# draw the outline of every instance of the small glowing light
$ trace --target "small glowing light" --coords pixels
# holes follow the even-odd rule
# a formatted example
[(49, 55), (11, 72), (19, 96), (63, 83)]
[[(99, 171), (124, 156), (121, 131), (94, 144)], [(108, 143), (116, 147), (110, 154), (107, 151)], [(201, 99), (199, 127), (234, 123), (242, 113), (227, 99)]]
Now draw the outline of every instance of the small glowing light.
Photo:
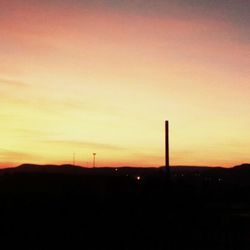
[(139, 176), (137, 176), (136, 179), (139, 180), (142, 178)]
[(116, 173), (118, 170), (116, 167), (115, 169)]

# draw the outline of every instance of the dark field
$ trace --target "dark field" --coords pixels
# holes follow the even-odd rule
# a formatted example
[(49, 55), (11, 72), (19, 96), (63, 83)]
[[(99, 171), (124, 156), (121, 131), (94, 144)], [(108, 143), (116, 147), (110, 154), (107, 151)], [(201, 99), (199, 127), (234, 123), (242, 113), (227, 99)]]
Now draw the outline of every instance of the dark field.
[[(2, 171), (0, 177), (1, 242), (7, 246), (1, 249), (30, 249), (34, 250), (59, 249), (98, 249), (102, 250), (123, 249), (143, 249), (147, 250), (174, 249), (211, 250), (250, 249), (250, 173), (248, 165), (231, 170), (217, 169), (191, 169), (181, 168), (172, 170), (170, 182), (165, 179), (163, 169), (104, 169), (80, 170), (75, 167), (65, 166), (63, 171), (43, 170), (28, 166), (13, 170)], [(136, 179), (140, 175), (140, 180)]]

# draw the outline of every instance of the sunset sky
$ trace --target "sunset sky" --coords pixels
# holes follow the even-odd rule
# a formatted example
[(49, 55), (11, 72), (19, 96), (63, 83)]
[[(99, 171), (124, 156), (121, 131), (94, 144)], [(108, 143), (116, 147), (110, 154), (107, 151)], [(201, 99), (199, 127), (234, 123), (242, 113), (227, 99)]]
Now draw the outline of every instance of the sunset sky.
[(143, 0), (92, 0), (87, 1), (81, 0), (0, 0), (0, 167), (15, 166), (24, 162), (44, 164), (49, 163), (58, 164), (71, 163), (75, 151), (77, 164), (85, 166), (92, 166), (92, 153), (96, 152), (97, 166), (157, 166), (164, 165), (164, 120), (170, 120), (170, 165), (203, 165), (228, 167), (250, 161), (250, 1), (242, 0)]

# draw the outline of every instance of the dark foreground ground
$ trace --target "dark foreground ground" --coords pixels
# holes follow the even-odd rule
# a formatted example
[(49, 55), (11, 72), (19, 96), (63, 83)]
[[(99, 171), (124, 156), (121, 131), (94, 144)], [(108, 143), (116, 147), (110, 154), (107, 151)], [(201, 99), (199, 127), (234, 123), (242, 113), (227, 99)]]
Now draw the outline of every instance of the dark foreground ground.
[(65, 249), (136, 250), (142, 249), (147, 250), (173, 249), (212, 250), (250, 249), (250, 184), (247, 180), (249, 173), (241, 175), (244, 181), (236, 175), (227, 178), (221, 174), (202, 174), (198, 172), (190, 174), (180, 172), (173, 174), (170, 183), (165, 178), (161, 169), (145, 172), (124, 170), (121, 172), (113, 170), (84, 174), (76, 174), (20, 172), (16, 173), (3, 173), (0, 177), (0, 233), (2, 249), (25, 249), (30, 250)]

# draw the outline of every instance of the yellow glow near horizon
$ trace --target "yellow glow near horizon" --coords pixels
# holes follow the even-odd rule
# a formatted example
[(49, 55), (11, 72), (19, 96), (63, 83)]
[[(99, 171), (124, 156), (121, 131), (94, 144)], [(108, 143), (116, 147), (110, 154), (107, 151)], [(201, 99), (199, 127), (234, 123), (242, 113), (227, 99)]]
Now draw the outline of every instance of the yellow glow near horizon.
[(97, 152), (97, 166), (158, 166), (164, 164), (164, 120), (168, 119), (170, 124), (171, 165), (194, 165), (229, 166), (249, 161), (250, 136), (249, 132), (250, 120), (249, 111), (250, 103), (249, 80), (249, 56), (250, 46), (234, 24), (218, 19), (203, 17), (187, 19), (179, 16), (145, 15), (111, 9), (87, 8), (60, 9), (43, 5), (31, 6), (22, 5), (19, 1), (14, 1), (3, 16), (0, 25), (1, 30), (0, 93), (1, 104), (0, 109), (1, 120), (0, 127), (0, 166), (13, 166), (24, 162), (43, 163), (72, 163), (72, 152), (76, 152), (77, 164), (92, 166), (92, 152)]

